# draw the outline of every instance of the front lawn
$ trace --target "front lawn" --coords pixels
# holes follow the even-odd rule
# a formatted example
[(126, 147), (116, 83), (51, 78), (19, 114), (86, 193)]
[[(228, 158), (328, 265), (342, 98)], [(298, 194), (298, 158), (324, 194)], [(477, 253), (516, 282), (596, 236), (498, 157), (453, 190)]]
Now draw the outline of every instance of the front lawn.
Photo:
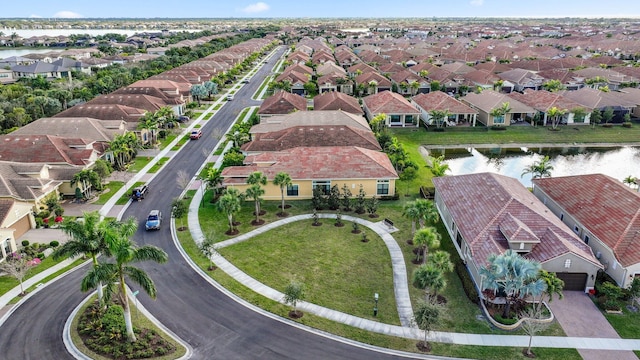
[(382, 239), (369, 229), (361, 229), (367, 233), (368, 242), (361, 242), (362, 234), (352, 234), (351, 222), (343, 221), (343, 227), (334, 227), (335, 219), (321, 219), (322, 226), (312, 226), (313, 220), (298, 221), (257, 236), (241, 243), (218, 250), (221, 254), (240, 269), (257, 280), (283, 293), (288, 282), (295, 280), (305, 284), (307, 301), (322, 306), (364, 318), (375, 319), (372, 313), (374, 293), (380, 293), (378, 320), (386, 323), (400, 325), (393, 290), (393, 273), (388, 251)]
[(171, 158), (167, 157), (162, 157), (149, 169), (148, 173), (154, 173), (158, 172), (161, 167)]
[(610, 314), (606, 313), (604, 314), (606, 318), (616, 331), (621, 338), (636, 339), (640, 337), (640, 312), (635, 312), (629, 311), (624, 305), (622, 308), (623, 314)]
[(99, 197), (93, 204), (96, 205), (104, 205), (120, 188), (124, 186), (124, 182), (120, 181), (110, 181), (109, 183), (105, 184), (104, 188)]
[(134, 160), (129, 166), (127, 170), (129, 172), (137, 173), (138, 172), (144, 168), (152, 159), (151, 157), (145, 156), (136, 156)]
[[(26, 276), (23, 280), (23, 282), (36, 275), (43, 271), (44, 271), (57, 264), (65, 260), (54, 261), (52, 257), (47, 257), (39, 264), (35, 266), (30, 268)], [(19, 286), (19, 282), (13, 277), (7, 275), (3, 276), (0, 276), (0, 296), (6, 293), (15, 287)], [(61, 240), (53, 238), (50, 240)]]

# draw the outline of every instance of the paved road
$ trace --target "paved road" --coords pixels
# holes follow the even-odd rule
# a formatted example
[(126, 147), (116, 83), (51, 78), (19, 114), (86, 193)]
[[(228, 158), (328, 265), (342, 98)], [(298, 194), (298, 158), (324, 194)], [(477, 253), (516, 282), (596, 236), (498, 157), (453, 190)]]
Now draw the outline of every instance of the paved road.
[[(188, 143), (151, 182), (151, 193), (144, 201), (133, 203), (125, 213), (124, 217), (134, 216), (139, 220), (140, 228), (134, 239), (140, 244), (151, 244), (163, 248), (169, 255), (169, 263), (162, 265), (147, 263), (141, 265), (155, 281), (158, 289), (158, 299), (154, 302), (141, 292), (138, 298), (161, 322), (193, 347), (195, 359), (394, 359), (399, 357), (353, 346), (292, 327), (247, 309), (212, 287), (189, 267), (175, 248), (167, 223), (157, 232), (144, 232), (143, 220), (151, 209), (159, 209), (169, 217), (170, 202), (182, 192), (176, 182), (176, 175), (181, 169), (192, 177), (205, 159), (202, 148), (213, 149), (218, 140), (213, 137), (214, 129), (227, 130), (244, 107), (258, 104), (248, 98), (259, 88), (260, 79), (267, 75), (274, 63), (275, 56), (268, 65), (260, 70), (255, 81), (245, 85), (236, 95), (234, 100), (225, 105), (213, 118), (204, 123), (202, 139)], [(56, 359), (70, 359), (62, 343), (62, 327), (67, 317), (84, 296), (79, 290), (80, 279), (86, 270), (81, 269), (45, 288), (23, 304), (7, 321), (1, 328), (0, 345), (4, 359)]]

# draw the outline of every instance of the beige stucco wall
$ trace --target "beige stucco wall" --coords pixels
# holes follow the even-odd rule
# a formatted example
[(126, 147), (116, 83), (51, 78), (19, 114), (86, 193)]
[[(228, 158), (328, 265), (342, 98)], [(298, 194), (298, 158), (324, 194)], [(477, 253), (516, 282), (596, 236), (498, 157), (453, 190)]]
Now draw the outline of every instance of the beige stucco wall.
[[(368, 199), (369, 198), (375, 195), (378, 197), (382, 196), (376, 194), (377, 188), (377, 179), (354, 179), (352, 180), (331, 180), (331, 186), (332, 186), (337, 184), (341, 191), (344, 185), (347, 184), (352, 194), (353, 199), (357, 196), (360, 190), (360, 185), (361, 183)], [(313, 197), (312, 190), (312, 180), (294, 180), (292, 180), (292, 185), (298, 185), (298, 196), (287, 196), (285, 189), (285, 199), (293, 200), (300, 199), (310, 199)], [(269, 182), (262, 188), (266, 191), (262, 198), (263, 200), (281, 200), (280, 186), (274, 186), (272, 182)], [(395, 179), (389, 179), (389, 194), (383, 196), (393, 196), (395, 193)], [(245, 184), (241, 185), (230, 185), (243, 193), (249, 186)]]

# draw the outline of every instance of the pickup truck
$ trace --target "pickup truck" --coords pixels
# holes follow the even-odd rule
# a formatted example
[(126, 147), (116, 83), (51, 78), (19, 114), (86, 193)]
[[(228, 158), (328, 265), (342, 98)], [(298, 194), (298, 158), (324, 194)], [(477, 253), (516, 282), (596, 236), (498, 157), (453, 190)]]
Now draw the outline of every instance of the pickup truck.
[(143, 200), (145, 196), (149, 191), (148, 185), (144, 185), (133, 189), (131, 193), (131, 199), (135, 201), (139, 201)]

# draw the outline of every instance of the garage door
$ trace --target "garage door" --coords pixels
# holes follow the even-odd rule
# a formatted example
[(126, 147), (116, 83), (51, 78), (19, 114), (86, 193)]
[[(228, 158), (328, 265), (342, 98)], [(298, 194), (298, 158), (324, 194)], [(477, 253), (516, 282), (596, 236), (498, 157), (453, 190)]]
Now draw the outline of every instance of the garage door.
[(14, 239), (17, 239), (29, 230), (30, 230), (30, 226), (29, 217), (30, 216), (26, 215), (25, 216), (10, 226), (11, 227), (15, 229), (14, 235)]
[(564, 281), (565, 286), (564, 286), (563, 290), (578, 291), (585, 291), (586, 283), (588, 275), (585, 273), (557, 273), (557, 277)]

